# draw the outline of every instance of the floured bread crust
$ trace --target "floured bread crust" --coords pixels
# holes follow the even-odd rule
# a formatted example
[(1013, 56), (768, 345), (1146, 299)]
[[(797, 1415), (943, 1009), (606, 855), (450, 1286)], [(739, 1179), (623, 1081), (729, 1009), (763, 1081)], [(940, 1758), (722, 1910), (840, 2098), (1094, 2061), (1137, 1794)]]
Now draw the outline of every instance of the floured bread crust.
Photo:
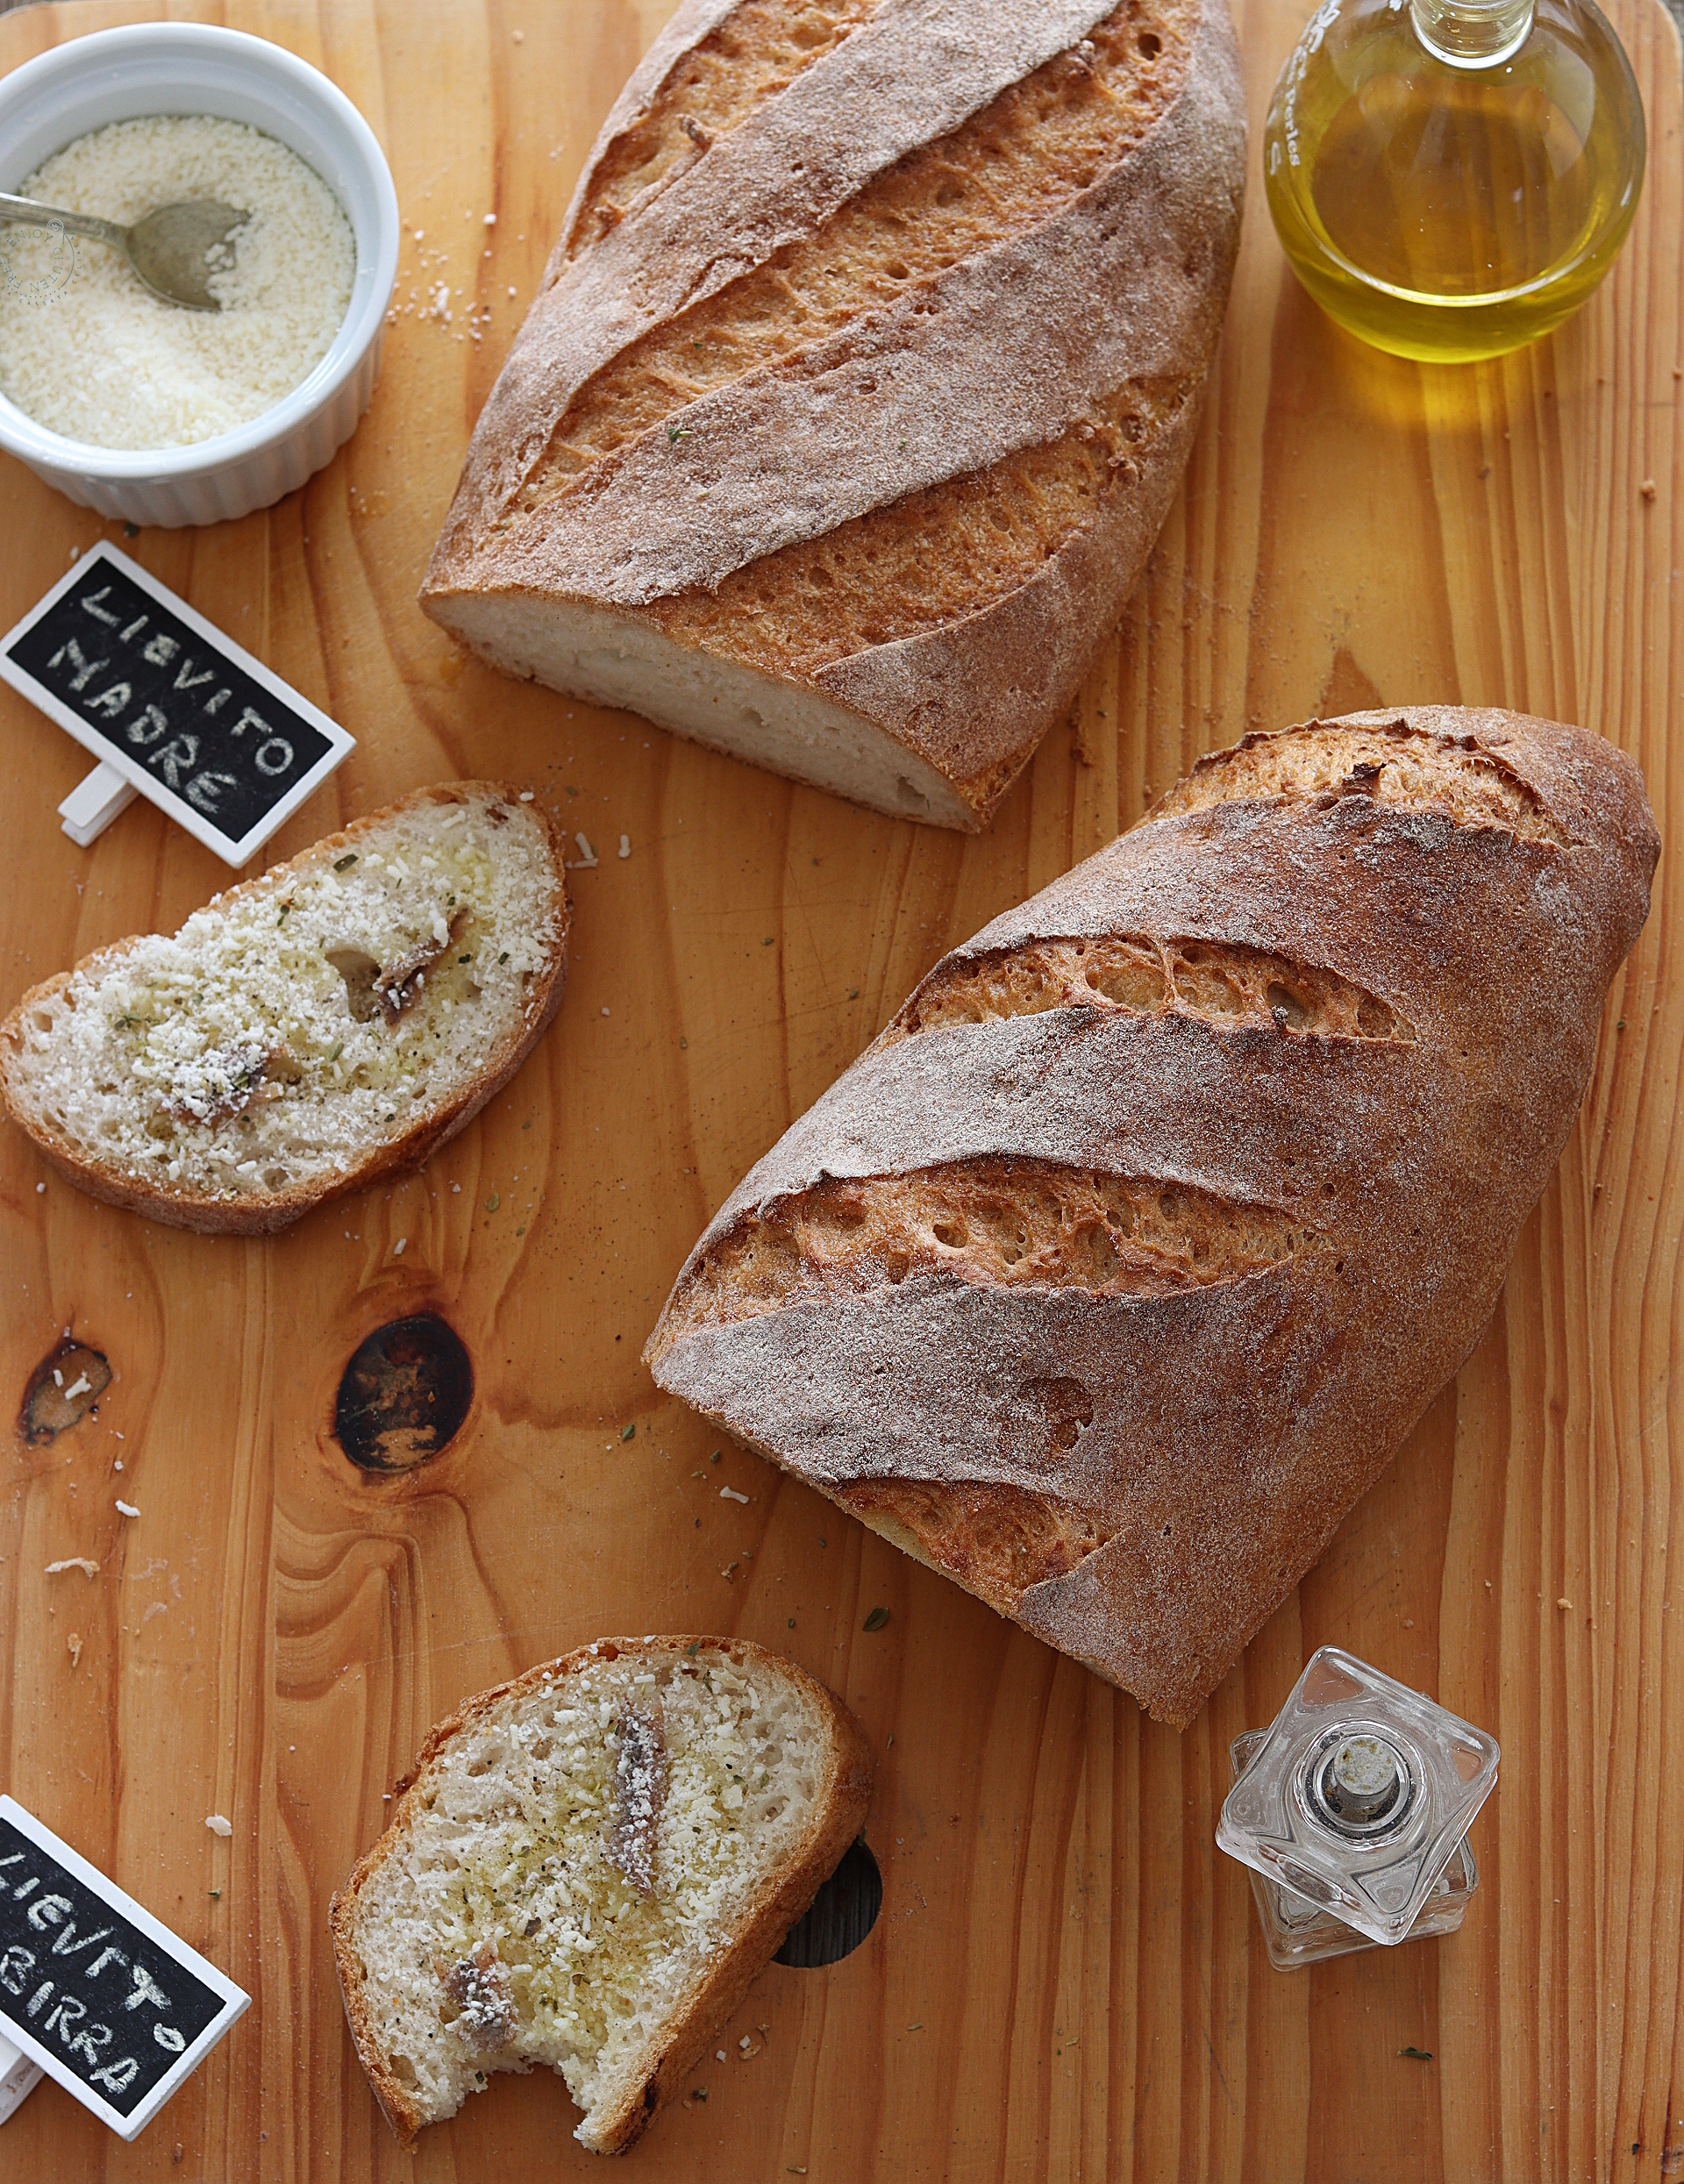
[(957, 0), (742, 0), (681, 8), (609, 116), (538, 298), (484, 411), (421, 596), (425, 610), (498, 667), (610, 703), (887, 810), (970, 830), (981, 824), (1073, 692), (1145, 561), (1187, 458), (1236, 253), (1245, 158), (1243, 91), (1224, 0), (1006, 0), (983, 10)]
[(1175, 1724), (1188, 1722), (1477, 1341), (1585, 1094), (1606, 988), (1644, 924), (1659, 844), (1636, 766), (1608, 742), (1573, 727), (1496, 711), (1425, 707), (1307, 724), (1206, 758), (1139, 825), (938, 963), (877, 1041), (751, 1171), (690, 1254), (646, 1353), (658, 1381)]

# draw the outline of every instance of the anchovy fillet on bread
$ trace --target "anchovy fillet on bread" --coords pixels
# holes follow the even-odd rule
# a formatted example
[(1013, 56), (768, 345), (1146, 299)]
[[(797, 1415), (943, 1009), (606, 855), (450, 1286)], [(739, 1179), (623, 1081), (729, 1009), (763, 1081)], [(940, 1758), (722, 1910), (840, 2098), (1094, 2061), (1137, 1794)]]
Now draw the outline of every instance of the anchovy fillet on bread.
[(542, 288), (482, 417), (421, 596), (426, 611), (498, 667), (642, 714), (681, 733), (892, 813), (974, 831), (1073, 696), (1145, 564), (1186, 462), (1238, 245), (1245, 141), (1242, 87), (1225, 0), (688, 0), (630, 80), (588, 161)]
[(467, 782), (420, 789), (210, 901), (174, 935), (139, 934), (102, 949), (28, 992), (0, 1025), (0, 1098), (41, 1151), (78, 1188), (166, 1223), (208, 1232), (273, 1233), (326, 1199), (420, 1161), (463, 1126), (512, 1075), (559, 1009), (565, 982), (570, 914), (560, 832), (543, 809), (496, 782)]
[(348, 2023), (372, 2087), (405, 2148), (424, 2125), (448, 2117), (496, 2072), (554, 2067), (585, 2114), (574, 2135), (593, 2152), (624, 2151), (692, 2069), (864, 1825), (872, 1786), (869, 1754), (858, 1724), (831, 1692), (792, 1662), (742, 1639), (662, 1638), (603, 1639), (472, 1699), (432, 1733), (399, 1792), (389, 1827), (332, 1901), (330, 1926)]
[(1659, 844), (1636, 766), (1596, 735), (1516, 714), (1427, 707), (1309, 724), (1208, 757), (1134, 829), (939, 962), (876, 1041), (747, 1175), (690, 1254), (646, 1352), (658, 1381), (1014, 1619), (1137, 1695), (1159, 1718), (1187, 1724), (1467, 1355), (1491, 1315), (1522, 1225), (1548, 1181), (1586, 1091), (1606, 989), (1644, 924)]

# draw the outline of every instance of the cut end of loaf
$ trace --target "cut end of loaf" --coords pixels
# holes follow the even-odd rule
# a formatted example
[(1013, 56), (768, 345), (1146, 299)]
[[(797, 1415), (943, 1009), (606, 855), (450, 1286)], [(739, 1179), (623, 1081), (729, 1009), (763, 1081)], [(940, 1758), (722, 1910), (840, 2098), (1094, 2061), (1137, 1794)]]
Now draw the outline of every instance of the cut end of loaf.
[(418, 792), (210, 902), (174, 935), (136, 935), (32, 991), (0, 1028), (0, 1087), (15, 1117), (72, 1181), (100, 1195), (193, 1227), (253, 1231), (280, 1226), (332, 1191), (431, 1150), (505, 1080), (555, 1009), (565, 970), (567, 908), (558, 839), (547, 817), (511, 789), (471, 782)]
[(442, 585), (422, 595), (427, 612), (498, 670), (599, 704), (627, 709), (679, 735), (895, 817), (974, 831), (994, 800), (989, 784), (981, 788), (975, 805), (933, 767), (861, 714), (817, 688), (786, 680), (674, 639), (649, 618), (585, 602), (510, 590), (456, 590)]
[(575, 2135), (591, 2151), (619, 2152), (634, 2138), (768, 1959), (865, 1821), (870, 1772), (858, 1726), (826, 1690), (790, 1663), (744, 1641), (673, 1638), (603, 1641), (473, 1701), (431, 1737), (385, 1837), (360, 1864), (332, 1912), (336, 1958), (358, 2053), (402, 2140), (452, 2114), (496, 2073), (550, 2066), (584, 2112)]

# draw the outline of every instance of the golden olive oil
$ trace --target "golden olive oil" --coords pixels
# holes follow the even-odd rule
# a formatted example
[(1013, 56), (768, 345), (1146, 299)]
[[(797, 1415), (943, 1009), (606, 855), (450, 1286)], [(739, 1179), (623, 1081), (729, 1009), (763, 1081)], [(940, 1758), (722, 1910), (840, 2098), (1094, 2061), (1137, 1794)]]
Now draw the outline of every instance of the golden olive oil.
[[(1324, 0), (1281, 74), (1266, 127), (1264, 155), (1267, 199), (1281, 242), (1301, 282), (1336, 319), (1371, 343), (1407, 357), (1453, 362), (1495, 355), (1538, 338), (1574, 311), (1609, 269), (1634, 216), (1645, 166), (1642, 103), (1619, 40), (1588, 0)], [(1481, 64), (1484, 51), (1508, 49), (1506, 58)]]

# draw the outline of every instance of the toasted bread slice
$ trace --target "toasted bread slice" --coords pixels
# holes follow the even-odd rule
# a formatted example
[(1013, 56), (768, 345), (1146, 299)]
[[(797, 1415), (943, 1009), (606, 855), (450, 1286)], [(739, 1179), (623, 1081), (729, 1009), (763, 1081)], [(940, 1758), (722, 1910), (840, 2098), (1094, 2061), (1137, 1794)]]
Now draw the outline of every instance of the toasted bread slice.
[(574, 2136), (592, 2152), (623, 2152), (691, 2068), (864, 1824), (870, 1792), (869, 1756), (859, 1725), (832, 1694), (796, 1666), (746, 1641), (667, 1637), (602, 1640), (476, 1697), (432, 1732), (401, 1792), (389, 1827), (332, 1901), (331, 1923), (346, 2011), (362, 2066), (402, 2145), (455, 2110), (496, 2072), (553, 2066), (584, 2113)]
[(328, 1197), (422, 1160), (463, 1125), (510, 1077), (558, 1009), (565, 981), (569, 912), (560, 833), (537, 804), (496, 783), (469, 782), (418, 790), (210, 902), (174, 936), (143, 934), (113, 944), (30, 991), (0, 1026), (0, 1092), (14, 1117), (71, 1182), (97, 1197), (201, 1232), (270, 1233)]

